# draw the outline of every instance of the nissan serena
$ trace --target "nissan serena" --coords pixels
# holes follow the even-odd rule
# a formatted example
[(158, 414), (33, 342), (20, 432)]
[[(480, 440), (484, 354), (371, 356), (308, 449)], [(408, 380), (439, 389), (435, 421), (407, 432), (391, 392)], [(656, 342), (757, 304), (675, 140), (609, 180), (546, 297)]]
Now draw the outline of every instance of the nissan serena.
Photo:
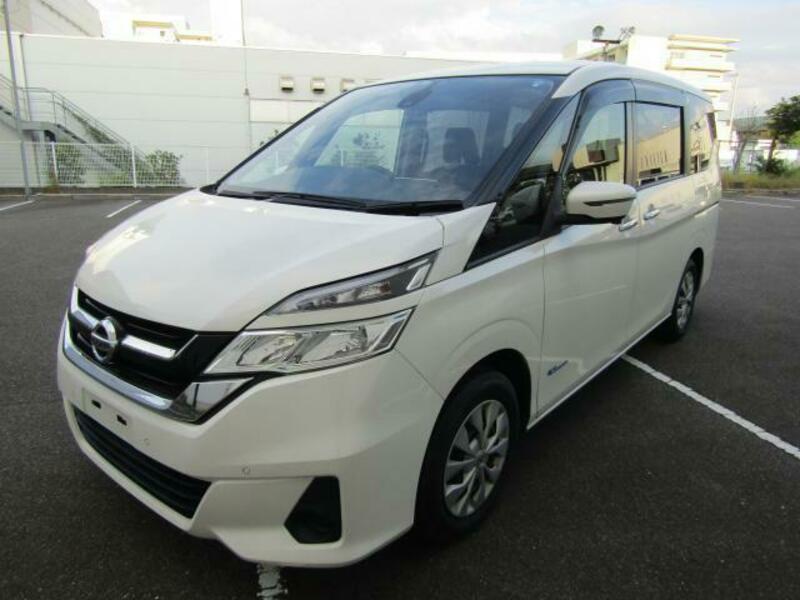
[(720, 196), (713, 110), (707, 97), (684, 83), (650, 72), (600, 62), (478, 67), (371, 84), (341, 95), (280, 134), (215, 183), (151, 206), (114, 228), (91, 246), (77, 275), (59, 343), (58, 379), (69, 425), (82, 451), (113, 480), (167, 521), (197, 536), (217, 538), (244, 559), (295, 565), (341, 565), (361, 559), (416, 525), (426, 536), (445, 539), (477, 527), (497, 498), (521, 435), (649, 332), (677, 341), (690, 325), (696, 298), (711, 273)]

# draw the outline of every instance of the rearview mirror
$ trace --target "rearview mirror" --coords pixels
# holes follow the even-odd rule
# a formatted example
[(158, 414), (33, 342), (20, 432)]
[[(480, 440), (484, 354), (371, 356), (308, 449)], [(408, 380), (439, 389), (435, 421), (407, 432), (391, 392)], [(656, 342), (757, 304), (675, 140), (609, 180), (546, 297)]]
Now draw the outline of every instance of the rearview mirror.
[(627, 215), (636, 197), (636, 189), (629, 185), (615, 182), (593, 181), (586, 181), (580, 183), (569, 192), (566, 201), (566, 207), (567, 221), (576, 223), (603, 222), (618, 222)]

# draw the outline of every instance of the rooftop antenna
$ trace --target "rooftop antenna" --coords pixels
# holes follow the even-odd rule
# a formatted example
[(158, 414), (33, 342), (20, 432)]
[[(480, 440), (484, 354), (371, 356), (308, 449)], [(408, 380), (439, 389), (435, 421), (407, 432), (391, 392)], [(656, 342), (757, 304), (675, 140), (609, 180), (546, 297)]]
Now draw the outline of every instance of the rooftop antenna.
[(604, 61), (608, 61), (610, 57), (609, 50), (610, 46), (617, 46), (626, 41), (635, 34), (635, 26), (621, 27), (619, 37), (615, 39), (608, 38), (604, 38), (605, 28), (601, 25), (596, 25), (592, 30), (592, 42), (603, 44), (602, 52), (601, 53)]

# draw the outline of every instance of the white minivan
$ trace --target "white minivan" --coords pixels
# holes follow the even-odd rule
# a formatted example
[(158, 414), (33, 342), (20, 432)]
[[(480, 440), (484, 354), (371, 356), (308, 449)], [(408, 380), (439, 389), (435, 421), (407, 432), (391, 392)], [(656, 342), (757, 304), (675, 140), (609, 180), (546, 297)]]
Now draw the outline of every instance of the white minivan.
[(721, 197), (712, 105), (702, 93), (672, 78), (615, 64), (579, 62), (478, 67), (372, 84), (341, 95), (282, 133), (213, 185), (187, 192), (137, 213), (91, 246), (77, 275), (58, 350), (58, 379), (69, 425), (82, 451), (113, 480), (169, 522), (197, 536), (217, 538), (244, 559), (294, 565), (338, 565), (360, 560), (416, 525), (427, 537), (444, 538), (475, 528), (491, 508), (521, 435), (650, 331), (675, 341), (688, 330), (697, 293), (709, 278)]

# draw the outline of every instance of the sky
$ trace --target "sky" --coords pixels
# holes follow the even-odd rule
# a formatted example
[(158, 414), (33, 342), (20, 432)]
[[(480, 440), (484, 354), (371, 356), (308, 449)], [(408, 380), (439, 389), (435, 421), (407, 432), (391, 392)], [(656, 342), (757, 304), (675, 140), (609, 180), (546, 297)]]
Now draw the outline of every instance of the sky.
[[(559, 53), (565, 45), (579, 38), (590, 38), (592, 27), (601, 23), (611, 35), (624, 26), (635, 26), (637, 33), (651, 35), (696, 34), (735, 38), (741, 40), (731, 58), (739, 74), (736, 113), (763, 112), (781, 98), (800, 94), (800, 0), (640, 0), (636, 2), (621, 0), (335, 0), (244, 0), (247, 41), (249, 45), (391, 54), (417, 53), (498, 52)], [(210, 10), (205, 0), (89, 0), (100, 10), (186, 15), (192, 29), (210, 30)]]

